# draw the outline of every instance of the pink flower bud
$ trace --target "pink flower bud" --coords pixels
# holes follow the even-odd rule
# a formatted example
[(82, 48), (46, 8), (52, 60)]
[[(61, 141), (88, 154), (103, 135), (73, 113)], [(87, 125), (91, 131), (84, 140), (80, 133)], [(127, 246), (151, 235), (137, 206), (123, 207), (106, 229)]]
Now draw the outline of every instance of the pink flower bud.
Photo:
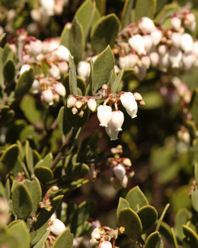
[(142, 32), (150, 33), (156, 29), (156, 28), (153, 22), (150, 18), (146, 17), (143, 17), (140, 22), (139, 24), (139, 28), (140, 28)]
[(40, 84), (38, 80), (36, 78), (33, 82), (32, 87), (32, 92), (33, 94), (37, 94), (40, 90)]
[(156, 52), (152, 52), (151, 54), (150, 52), (150, 57), (151, 65), (154, 67), (158, 66), (159, 62), (159, 54)]
[(112, 244), (108, 241), (102, 241), (104, 242), (100, 243), (99, 248), (112, 248)]
[(66, 95), (66, 91), (65, 88), (62, 83), (55, 83), (54, 85), (54, 89), (56, 92), (58, 94), (63, 97)]
[(53, 94), (51, 90), (52, 89), (48, 89), (44, 91), (43, 91), (41, 96), (44, 101), (50, 105), (54, 104), (53, 103)]
[(97, 104), (95, 99), (91, 98), (89, 99), (87, 104), (89, 109), (93, 112), (96, 110)]
[(68, 72), (68, 66), (67, 62), (63, 61), (62, 61), (58, 63), (58, 67), (60, 71), (60, 73), (64, 75), (64, 74)]
[(151, 34), (152, 40), (154, 45), (157, 46), (160, 42), (162, 38), (162, 32), (159, 30), (157, 29), (151, 32)]
[(65, 46), (61, 45), (54, 51), (53, 55), (59, 59), (62, 60), (69, 61), (69, 56), (71, 55), (70, 52)]
[(126, 92), (120, 96), (120, 100), (122, 104), (125, 108), (127, 112), (131, 117), (131, 118), (135, 118), (137, 116), (137, 112), (138, 108), (137, 104), (133, 95), (131, 92)]
[(140, 101), (143, 100), (142, 95), (140, 93), (136, 92), (133, 93), (135, 94), (133, 94), (136, 101)]
[(132, 166), (131, 160), (129, 158), (125, 158), (123, 161), (123, 163), (124, 165), (129, 167)]
[(176, 48), (179, 48), (181, 44), (181, 39), (182, 35), (181, 34), (177, 32), (173, 32), (171, 37), (172, 43)]
[(181, 50), (176, 48), (172, 47), (169, 52), (169, 58), (172, 68), (179, 68), (181, 65), (182, 58), (182, 54)]
[(114, 129), (115, 128), (116, 131), (120, 131), (122, 130), (121, 126), (122, 127), (124, 120), (124, 115), (122, 111), (113, 111), (112, 114), (111, 121), (111, 125)]
[(75, 97), (71, 95), (70, 95), (67, 100), (67, 107), (69, 108), (73, 107), (76, 103), (77, 101)]
[(146, 52), (149, 52), (151, 49), (153, 45), (153, 41), (151, 36), (149, 35), (145, 35), (144, 37), (143, 35), (144, 43), (144, 44)]
[(67, 229), (66, 228), (63, 222), (56, 218), (54, 219), (53, 219), (50, 221), (49, 230), (54, 234), (57, 236), (58, 236), (63, 232)]
[(125, 167), (123, 165), (119, 164), (113, 168), (113, 171), (118, 180), (122, 181), (126, 173)]
[(111, 120), (112, 114), (112, 110), (110, 106), (104, 105), (100, 105), (97, 109), (97, 116), (99, 120), (100, 124), (100, 126), (107, 127), (110, 120)]
[(173, 17), (171, 20), (172, 27), (177, 31), (179, 31), (181, 26), (181, 19), (180, 19), (177, 17)]
[(182, 35), (181, 42), (181, 47), (184, 52), (191, 52), (193, 49), (193, 40), (191, 35), (187, 33), (185, 33)]
[(51, 67), (48, 72), (50, 75), (51, 76), (55, 78), (55, 79), (59, 79), (60, 77), (60, 71), (58, 67), (56, 65), (52, 64)]
[(42, 51), (42, 42), (39, 40), (35, 40), (37, 41), (31, 41), (29, 45), (29, 49), (32, 54), (37, 55), (41, 53)]
[(138, 34), (136, 35), (135, 35), (128, 40), (129, 45), (139, 54), (144, 54), (146, 53), (145, 49), (144, 40), (142, 36)]
[(80, 63), (79, 61), (77, 72), (78, 70), (78, 74), (84, 79), (87, 79), (89, 77), (90, 71), (90, 65), (89, 63), (85, 61), (81, 61)]

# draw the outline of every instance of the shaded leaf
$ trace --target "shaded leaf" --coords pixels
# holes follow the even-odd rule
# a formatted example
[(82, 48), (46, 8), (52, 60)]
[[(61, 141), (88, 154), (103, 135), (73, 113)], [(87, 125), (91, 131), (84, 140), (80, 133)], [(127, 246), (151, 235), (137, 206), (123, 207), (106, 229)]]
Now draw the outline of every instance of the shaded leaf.
[(64, 28), (61, 34), (60, 40), (60, 44), (64, 46), (69, 49), (70, 31), (71, 28), (67, 26), (67, 23), (64, 27)]
[(113, 46), (115, 40), (117, 36), (120, 26), (119, 20), (115, 14), (110, 14), (106, 16), (100, 18), (96, 24), (94, 26), (91, 31), (91, 41), (92, 47), (95, 52), (100, 52), (106, 48), (107, 46), (108, 45)]
[(133, 188), (127, 193), (126, 198), (129, 203), (131, 208), (136, 211), (137, 211), (141, 208), (147, 205), (148, 205), (148, 201), (145, 196), (143, 192), (140, 190), (139, 186), (137, 186)]
[(124, 70), (122, 69), (116, 77), (113, 83), (112, 82), (111, 88), (112, 92), (116, 93), (120, 87), (121, 81), (123, 76)]
[(121, 197), (120, 196), (118, 205), (117, 210), (117, 218), (118, 218), (120, 211), (125, 208), (130, 208), (130, 206), (127, 200)]
[(135, 20), (137, 20), (145, 16), (151, 18), (153, 18), (156, 11), (156, 0), (138, 0), (136, 1), (135, 12)]
[(12, 82), (14, 80), (15, 74), (15, 65), (13, 60), (11, 59), (9, 59), (5, 64), (3, 68), (3, 71), (5, 82)]
[(163, 246), (163, 245), (159, 232), (154, 232), (150, 234), (147, 238), (145, 244), (145, 248), (162, 248)]
[(186, 224), (190, 218), (191, 217), (191, 213), (186, 209), (180, 209), (177, 213), (175, 219), (175, 233), (177, 237), (181, 242), (184, 236), (183, 230), (182, 226)]
[(69, 86), (71, 94), (72, 94), (76, 95), (77, 93), (77, 84), (76, 73), (76, 69), (74, 61), (72, 57), (69, 57)]
[(53, 246), (53, 248), (72, 248), (73, 246), (73, 236), (70, 231), (71, 230), (67, 229), (60, 235), (59, 235), (55, 242)]
[(41, 182), (45, 183), (53, 179), (54, 177), (53, 173), (51, 169), (45, 166), (38, 166), (40, 167), (35, 167), (34, 172), (35, 174)]
[(189, 245), (189, 247), (198, 247), (198, 236), (195, 232), (195, 231), (191, 229), (191, 228), (186, 225), (181, 226), (183, 227), (183, 232), (185, 236), (184, 241), (185, 243)]
[(193, 191), (191, 195), (192, 205), (195, 211), (198, 212), (198, 190), (196, 189), (197, 190)]
[(121, 18), (122, 28), (126, 27), (127, 25), (131, 23), (131, 14), (134, 1), (135, 0), (126, 0), (122, 11)]

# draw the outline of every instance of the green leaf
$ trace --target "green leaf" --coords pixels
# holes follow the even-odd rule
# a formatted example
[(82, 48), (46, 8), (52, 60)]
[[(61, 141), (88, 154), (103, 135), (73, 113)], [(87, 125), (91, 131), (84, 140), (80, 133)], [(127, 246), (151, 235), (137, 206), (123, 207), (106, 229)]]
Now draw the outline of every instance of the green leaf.
[(40, 200), (41, 202), (42, 193), (40, 184), (37, 178), (36, 177), (32, 180), (27, 180), (27, 178), (24, 182), (24, 183), (27, 187), (30, 193), (32, 200), (32, 211), (35, 212), (36, 212), (37, 209), (39, 205)]
[(143, 228), (143, 231), (147, 231), (146, 230), (154, 225), (157, 219), (158, 215), (158, 214), (155, 208), (151, 206), (145, 206), (141, 208), (140, 208), (137, 213), (140, 218)]
[(195, 211), (198, 212), (198, 191), (196, 188), (196, 190), (192, 192), (191, 197), (192, 201), (192, 205)]
[(45, 166), (38, 166), (40, 167), (35, 167), (34, 171), (35, 173), (35, 174), (42, 183), (45, 183), (53, 179), (54, 177), (53, 173), (51, 169)]
[(12, 237), (14, 236), (12, 235), (8, 233), (9, 234), (4, 235), (6, 234), (0, 234), (0, 247), (13, 248), (20, 247), (21, 243), (16, 237)]
[(33, 207), (30, 193), (28, 189), (23, 183), (19, 182), (15, 182), (15, 183), (12, 190), (12, 198), (13, 210), (19, 219), (25, 219), (29, 216), (32, 211), (32, 207)]
[(198, 90), (197, 88), (194, 92), (193, 97), (192, 95), (191, 106), (191, 112), (193, 119), (196, 123), (197, 125), (198, 123), (198, 113), (197, 109), (198, 99)]
[(141, 18), (147, 16), (145, 17), (153, 18), (155, 14), (156, 10), (156, 0), (138, 0), (136, 1), (135, 12), (135, 20), (137, 20)]
[(53, 246), (53, 248), (72, 248), (73, 246), (73, 236), (70, 231), (71, 230), (67, 229), (60, 235), (59, 235), (55, 242)]
[(124, 70), (122, 69), (116, 77), (114, 82), (112, 83), (111, 88), (112, 92), (116, 93), (120, 87), (121, 81), (123, 76)]
[(95, 52), (100, 52), (106, 48), (107, 46), (108, 45), (113, 46), (115, 40), (119, 31), (120, 27), (120, 25), (119, 20), (115, 14), (110, 14), (106, 16), (100, 18), (96, 24), (94, 26), (91, 31), (91, 41), (92, 47)]
[(117, 210), (117, 218), (118, 218), (120, 211), (125, 208), (130, 208), (130, 206), (127, 200), (121, 197), (120, 196), (118, 205)]
[(95, 6), (92, 2), (91, 0), (86, 0), (80, 7), (77, 11), (75, 15), (75, 19), (76, 17), (77, 19), (82, 26), (84, 33), (85, 39), (86, 41), (87, 36), (91, 26), (94, 15), (95, 10)]
[(196, 184), (198, 185), (198, 163), (195, 163), (194, 168), (194, 172)]
[(163, 245), (159, 232), (154, 232), (150, 234), (147, 238), (145, 244), (145, 248), (162, 248), (163, 246)]
[(42, 166), (50, 168), (51, 165), (53, 161), (53, 156), (51, 152), (47, 154), (43, 159), (39, 160), (39, 161), (36, 165), (35, 167), (39, 167)]
[[(46, 232), (50, 233), (48, 232), (50, 231), (46, 231), (48, 226), (48, 221), (45, 222), (47, 223), (45, 223), (41, 226), (42, 227), (38, 229), (34, 231), (33, 230), (30, 234), (31, 238), (31, 244), (32, 246), (36, 244), (40, 243), (40, 240), (43, 239), (43, 244), (45, 241), (46, 240), (42, 238), (45, 236)], [(42, 246), (40, 247), (42, 248)]]
[(175, 235), (173, 228), (172, 228), (167, 224), (164, 222), (162, 222), (159, 229), (160, 234), (164, 236), (172, 245), (174, 245), (175, 248), (177, 248), (177, 243)]
[(20, 75), (20, 76), (17, 83), (15, 90), (15, 97), (18, 99), (22, 98), (29, 90), (31, 88), (34, 78), (33, 70), (31, 69), (27, 71), (26, 71)]
[(112, 52), (109, 46), (100, 54), (99, 54), (93, 65), (92, 78), (92, 89), (93, 93), (96, 93), (98, 89), (100, 89), (105, 82), (107, 84), (110, 73), (114, 66), (114, 57)]
[(129, 203), (131, 208), (135, 211), (137, 211), (141, 208), (149, 204), (148, 201), (143, 193), (140, 189), (139, 186), (137, 186), (133, 188), (127, 193), (126, 198)]
[(76, 69), (74, 61), (72, 57), (69, 57), (69, 86), (71, 94), (72, 94), (76, 95), (77, 93), (77, 84), (76, 73)]
[(30, 173), (31, 176), (33, 173), (33, 166), (34, 168), (33, 161), (33, 155), (32, 150), (31, 148), (28, 140), (26, 140), (25, 145), (25, 158), (27, 167)]
[(70, 31), (71, 29), (72, 28), (68, 27), (67, 23), (64, 27), (64, 28), (61, 34), (60, 40), (60, 44), (66, 47), (67, 48), (69, 48)]
[(198, 236), (195, 232), (195, 231), (191, 229), (191, 228), (186, 225), (181, 226), (183, 227), (183, 232), (185, 236), (184, 241), (185, 243), (189, 245), (189, 247), (198, 247)]
[(5, 82), (12, 82), (14, 80), (15, 74), (15, 65), (13, 60), (11, 59), (9, 59), (5, 64), (3, 68), (3, 71)]
[(20, 248), (26, 248), (30, 247), (30, 236), (28, 230), (24, 221), (20, 220), (19, 222), (19, 220), (12, 223), (11, 224), (10, 228), (9, 226), (9, 231), (16, 239), (20, 240)]
[(134, 1), (135, 0), (126, 0), (124, 6), (124, 7), (121, 14), (121, 20), (122, 28), (126, 27), (127, 25), (131, 23), (131, 14)]
[(106, 0), (96, 0), (96, 4), (97, 8), (103, 16), (105, 14), (106, 6)]
[(11, 107), (5, 105), (1, 107), (0, 108), (0, 113), (1, 117), (0, 122), (1, 125), (7, 125), (13, 121), (15, 114), (13, 110), (9, 108)]
[(175, 219), (175, 233), (177, 237), (181, 242), (184, 236), (183, 230), (182, 226), (186, 224), (190, 218), (191, 217), (191, 213), (186, 209), (180, 209), (177, 213)]
[(71, 127), (70, 123), (68, 121), (67, 111), (65, 107), (63, 106), (62, 106), (59, 111), (58, 116), (58, 126), (60, 131), (62, 135), (64, 135), (68, 133), (70, 131)]
[(180, 6), (175, 2), (172, 2), (172, 3), (164, 5), (164, 7), (160, 12), (155, 19), (158, 21), (160, 21), (164, 20), (169, 17), (170, 17), (170, 15), (174, 13), (179, 11), (180, 10)]
[(131, 240), (136, 240), (140, 237), (142, 230), (142, 226), (141, 221), (139, 217), (132, 209), (128, 208), (123, 208), (119, 213), (118, 217), (118, 221), (121, 226), (125, 227), (125, 232), (129, 238), (133, 239)]
[(7, 43), (4, 48), (3, 51), (2, 58), (2, 62), (5, 64), (9, 59), (13, 59), (13, 54), (14, 56), (12, 49), (11, 49), (9, 44)]
[(34, 248), (43, 248), (44, 246), (44, 244), (48, 237), (50, 233), (49, 229), (48, 231), (43, 234), (40, 239), (33, 247)]
[(10, 146), (3, 152), (3, 153), (0, 158), (0, 177), (2, 177), (6, 175), (9, 171), (13, 169), (17, 162), (17, 159), (19, 152), (18, 146), (15, 144)]
[(79, 22), (76, 18), (74, 18), (70, 32), (69, 39), (69, 48), (71, 53), (74, 57), (75, 62), (77, 62), (81, 60), (84, 51), (85, 41), (84, 34), (82, 25)]
[(23, 112), (25, 116), (31, 124), (32, 123), (40, 123), (38, 124), (42, 125), (42, 113), (41, 108), (37, 107), (36, 105), (36, 101), (34, 97), (30, 95), (25, 95), (22, 99), (20, 103), (20, 107)]

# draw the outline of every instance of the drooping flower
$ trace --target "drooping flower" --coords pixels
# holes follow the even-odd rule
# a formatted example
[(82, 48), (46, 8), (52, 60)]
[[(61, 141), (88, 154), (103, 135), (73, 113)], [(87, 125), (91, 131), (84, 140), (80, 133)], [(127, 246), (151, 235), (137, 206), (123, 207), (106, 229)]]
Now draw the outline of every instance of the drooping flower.
[(99, 120), (100, 124), (100, 126), (107, 127), (109, 122), (110, 122), (112, 115), (112, 108), (110, 106), (104, 105), (100, 105), (97, 109), (97, 116)]
[(135, 118), (137, 116), (137, 112), (138, 108), (137, 103), (132, 93), (130, 92), (126, 92), (120, 96), (120, 100), (122, 104), (125, 108), (127, 112), (131, 117), (131, 118)]
[(140, 22), (139, 24), (139, 28), (140, 28), (142, 32), (150, 33), (156, 29), (155, 25), (151, 19), (147, 17), (143, 17)]
[(146, 53), (145, 48), (144, 39), (141, 35), (137, 34), (138, 35), (135, 35), (128, 40), (129, 45), (136, 51), (139, 55), (144, 54)]

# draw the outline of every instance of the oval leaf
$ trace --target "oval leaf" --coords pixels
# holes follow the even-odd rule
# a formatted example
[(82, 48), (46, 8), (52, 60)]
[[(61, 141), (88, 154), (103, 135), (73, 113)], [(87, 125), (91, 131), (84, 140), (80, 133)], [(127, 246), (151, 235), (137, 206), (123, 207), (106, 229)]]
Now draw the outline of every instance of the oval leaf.
[(32, 211), (32, 201), (31, 196), (27, 188), (23, 183), (19, 182), (15, 182), (12, 192), (12, 198), (13, 210), (19, 219), (25, 219), (29, 216)]
[(15, 65), (13, 60), (11, 59), (9, 60), (5, 63), (5, 64), (3, 68), (3, 71), (5, 82), (12, 82), (14, 80), (15, 74)]
[(146, 240), (145, 244), (145, 248), (162, 248), (163, 246), (163, 244), (159, 233), (158, 232), (154, 232), (150, 234)]
[(155, 208), (151, 206), (145, 206), (140, 209), (139, 209), (137, 213), (141, 220), (142, 225), (143, 227), (143, 231), (144, 231), (151, 227), (155, 224), (156, 220), (157, 220), (158, 214)]
[(140, 237), (142, 230), (142, 225), (139, 217), (132, 209), (128, 208), (124, 208), (119, 212), (118, 219), (119, 224), (125, 228), (125, 232), (129, 238), (133, 239), (131, 240), (136, 240)]
[(73, 246), (73, 236), (70, 231), (69, 229), (66, 229), (56, 240), (54, 244), (53, 248), (72, 248)]
[(95, 52), (100, 52), (106, 48), (107, 46), (108, 45), (113, 46), (115, 40), (119, 31), (120, 25), (119, 20), (115, 14), (110, 14), (108, 15), (103, 17), (99, 19), (99, 20), (94, 26), (91, 32), (91, 41), (92, 47)]
[(45, 183), (53, 179), (54, 176), (52, 170), (49, 168), (45, 166), (38, 166), (40, 167), (35, 167), (35, 171), (34, 169), (35, 174), (41, 182)]
[(127, 199), (129, 203), (131, 208), (136, 211), (137, 211), (144, 206), (148, 205), (148, 201), (143, 193), (140, 189), (139, 186), (137, 186), (135, 187), (128, 192), (126, 198)]

